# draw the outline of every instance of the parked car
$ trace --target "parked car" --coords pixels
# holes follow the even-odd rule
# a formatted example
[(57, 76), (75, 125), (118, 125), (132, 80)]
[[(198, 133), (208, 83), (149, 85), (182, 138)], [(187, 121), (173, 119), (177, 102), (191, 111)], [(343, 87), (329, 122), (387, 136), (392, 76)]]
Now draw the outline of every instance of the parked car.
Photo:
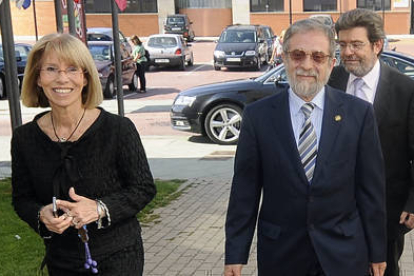
[(272, 44), (269, 44), (264, 35), (263, 25), (232, 25), (225, 28), (221, 34), (216, 46), (214, 53), (214, 69), (219, 70), (223, 67), (249, 67), (257, 69), (255, 70), (260, 70), (262, 64), (268, 63), (271, 53)]
[(179, 34), (189, 41), (194, 41), (195, 35), (194, 31), (192, 27), (193, 22), (190, 21), (187, 15), (183, 14), (176, 14), (174, 15), (168, 15), (164, 25), (164, 28), (165, 34)]
[[(103, 92), (105, 98), (113, 98), (116, 94), (116, 88), (114, 46), (113, 41), (89, 41), (88, 46), (89, 50), (95, 62), (99, 75), (102, 86)], [(135, 91), (138, 86), (138, 78), (136, 74), (136, 64), (127, 49), (123, 49), (121, 44), (121, 55), (122, 81), (123, 85), (128, 85), (131, 91)]]
[(274, 33), (271, 27), (266, 25), (260, 25), (260, 27), (262, 30), (264, 39), (266, 40), (268, 48), (268, 54), (269, 60), (272, 55), (273, 50), (274, 42), (277, 37)]
[[(32, 45), (28, 44), (20, 43), (15, 43), (15, 50), (17, 66), (17, 73), (19, 85), (20, 88), (23, 80), (24, 72), (27, 61), (27, 57), (29, 53), (32, 48)], [(6, 98), (7, 97), (7, 93), (5, 85), (5, 79), (7, 75), (5, 71), (5, 67), (4, 60), (2, 44), (0, 44), (0, 99)]]
[[(282, 87), (286, 87), (287, 81), (284, 64), (282, 64), (256, 78), (223, 82), (199, 86), (185, 90), (177, 95), (171, 109), (171, 123), (173, 128), (177, 130), (188, 131), (208, 136), (214, 142), (220, 144), (235, 144), (238, 140), (242, 117), (242, 110), (248, 104), (263, 98), (277, 93)], [(403, 73), (414, 79), (414, 58), (401, 53), (384, 51), (381, 57), (382, 61), (399, 70)]]
[(171, 34), (159, 34), (155, 35), (152, 35), (148, 38), (145, 49), (148, 51), (150, 56), (149, 65), (157, 67), (178, 66), (181, 70), (185, 70), (186, 65), (191, 66), (194, 64), (194, 59), (193, 52), (191, 48), (191, 44), (189, 44), (185, 41), (181, 35)]
[[(96, 28), (88, 28), (87, 31), (87, 40), (90, 41), (113, 41), (113, 30), (112, 28), (102, 27), (98, 27)], [(126, 49), (130, 52), (132, 52), (132, 48), (130, 42), (129, 44), (128, 40), (120, 30), (119, 32), (119, 36), (120, 44)]]

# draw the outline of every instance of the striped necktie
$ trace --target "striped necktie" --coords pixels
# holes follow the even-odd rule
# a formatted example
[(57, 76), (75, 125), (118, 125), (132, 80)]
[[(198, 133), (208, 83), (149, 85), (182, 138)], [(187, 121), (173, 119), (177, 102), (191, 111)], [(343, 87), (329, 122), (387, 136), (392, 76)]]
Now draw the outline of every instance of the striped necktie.
[(301, 111), (305, 114), (305, 121), (302, 127), (299, 137), (298, 150), (300, 155), (301, 161), (304, 167), (305, 173), (309, 183), (311, 183), (315, 167), (317, 154), (317, 144), (316, 133), (311, 120), (310, 116), (314, 108), (314, 103), (306, 103), (301, 107)]

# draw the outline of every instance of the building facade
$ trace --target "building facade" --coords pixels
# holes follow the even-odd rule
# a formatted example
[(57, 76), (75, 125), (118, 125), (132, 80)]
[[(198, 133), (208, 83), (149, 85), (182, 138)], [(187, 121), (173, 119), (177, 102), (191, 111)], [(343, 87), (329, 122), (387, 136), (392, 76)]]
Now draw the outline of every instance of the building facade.
[[(167, 15), (178, 13), (187, 14), (192, 22), (196, 36), (218, 36), (224, 27), (231, 24), (263, 24), (271, 26), (275, 34), (279, 34), (282, 30), (287, 28), (291, 22), (321, 13), (331, 15), (335, 21), (343, 12), (356, 8), (374, 9), (384, 17), (386, 34), (410, 34), (412, 0), (174, 0), (128, 0), (126, 10), (119, 13), (118, 17), (120, 29), (127, 37), (136, 34), (143, 37), (163, 32), (163, 25)], [(28, 39), (35, 36), (35, 20), (36, 18), (38, 35), (41, 36), (56, 31), (54, 0), (35, 0), (35, 12), (32, 5), (27, 9), (17, 9), (12, 1), (11, 8), (13, 31), (15, 36)], [(110, 0), (84, 0), (87, 27), (111, 27), (112, 22)]]

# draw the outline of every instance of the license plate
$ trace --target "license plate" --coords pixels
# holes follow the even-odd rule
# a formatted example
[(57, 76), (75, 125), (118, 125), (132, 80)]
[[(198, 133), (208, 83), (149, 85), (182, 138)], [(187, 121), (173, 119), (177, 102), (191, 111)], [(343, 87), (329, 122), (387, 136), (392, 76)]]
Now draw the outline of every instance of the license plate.
[(172, 30), (175, 31), (179, 31), (182, 29), (179, 27), (173, 27)]
[(169, 63), (169, 59), (155, 59), (155, 62), (158, 63)]
[(242, 60), (239, 58), (227, 58), (226, 60), (230, 62), (239, 62)]

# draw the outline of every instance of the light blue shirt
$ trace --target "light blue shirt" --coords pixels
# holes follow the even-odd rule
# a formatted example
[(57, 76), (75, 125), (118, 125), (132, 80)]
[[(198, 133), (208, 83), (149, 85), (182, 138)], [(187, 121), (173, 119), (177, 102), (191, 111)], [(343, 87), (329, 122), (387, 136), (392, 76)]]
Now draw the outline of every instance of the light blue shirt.
[[(288, 92), (289, 94), (289, 105), (291, 118), (292, 122), (292, 126), (297, 146), (298, 145), (300, 132), (305, 121), (305, 116), (301, 109), (301, 108), (306, 102), (299, 97), (289, 88)], [(315, 106), (315, 107), (311, 114), (311, 120), (315, 130), (317, 139), (317, 144), (319, 145), (321, 134), (323, 117), (323, 113), (325, 98), (325, 87), (323, 87), (311, 101)]]

